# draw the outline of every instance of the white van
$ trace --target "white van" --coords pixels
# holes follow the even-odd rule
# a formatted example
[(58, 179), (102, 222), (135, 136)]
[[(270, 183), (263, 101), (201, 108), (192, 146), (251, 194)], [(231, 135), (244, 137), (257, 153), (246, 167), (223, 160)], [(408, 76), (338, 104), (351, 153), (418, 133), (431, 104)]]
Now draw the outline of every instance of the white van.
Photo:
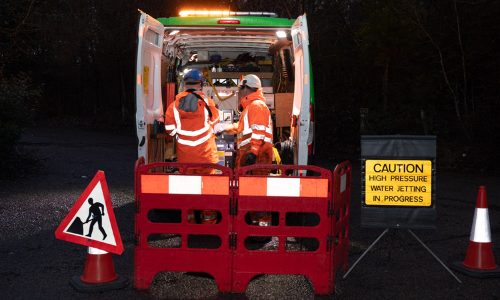
[(314, 152), (314, 93), (310, 59), (308, 30), (306, 16), (301, 16), (294, 20), (279, 18), (273, 13), (258, 12), (200, 11), (180, 12), (180, 17), (161, 18), (155, 19), (145, 13), (140, 13), (138, 34), (136, 101), (136, 122), (138, 142), (138, 156), (145, 158), (146, 163), (165, 161), (175, 154), (175, 144), (172, 139), (156, 130), (155, 123), (163, 121), (165, 109), (175, 98), (176, 93), (181, 90), (180, 81), (185, 70), (195, 68), (204, 72), (206, 80), (203, 92), (214, 100), (221, 112), (221, 121), (237, 119), (239, 114), (236, 103), (237, 85), (241, 77), (250, 74), (255, 74), (261, 78), (266, 99), (274, 119), (274, 142), (281, 151), (282, 164), (311, 165)]

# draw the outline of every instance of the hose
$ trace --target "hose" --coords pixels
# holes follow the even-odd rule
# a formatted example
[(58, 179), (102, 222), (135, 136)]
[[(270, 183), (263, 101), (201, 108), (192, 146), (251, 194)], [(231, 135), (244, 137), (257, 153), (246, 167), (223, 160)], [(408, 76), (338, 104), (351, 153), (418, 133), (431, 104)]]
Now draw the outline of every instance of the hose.
[(223, 101), (234, 96), (235, 92), (233, 91), (229, 96), (222, 98), (219, 95), (215, 87), (212, 82), (211, 78), (209, 77), (208, 76), (208, 71), (206, 67), (204, 67), (203, 70), (203, 76), (210, 84), (215, 92), (215, 94), (220, 101)]

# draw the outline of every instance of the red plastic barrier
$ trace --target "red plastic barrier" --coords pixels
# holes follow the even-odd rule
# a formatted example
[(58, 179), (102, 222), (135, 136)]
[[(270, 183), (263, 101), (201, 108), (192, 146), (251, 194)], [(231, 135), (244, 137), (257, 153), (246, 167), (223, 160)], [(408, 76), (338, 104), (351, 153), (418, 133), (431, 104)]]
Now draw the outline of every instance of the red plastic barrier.
[[(268, 165), (256, 165), (239, 169), (233, 182), (233, 173), (231, 169), (215, 164), (159, 163), (146, 165), (143, 158), (137, 161), (135, 168), (136, 209), (135, 224), (135, 261), (134, 286), (139, 289), (148, 289), (154, 276), (161, 271), (205, 272), (213, 276), (221, 292), (245, 292), (249, 282), (254, 276), (262, 274), (306, 275), (313, 284), (317, 294), (334, 293), (336, 271), (344, 263), (344, 274), (347, 269), (350, 186), (351, 178), (351, 165), (348, 161), (338, 165), (333, 174), (328, 170), (312, 166)], [(211, 225), (189, 224), (187, 220), (188, 209), (207, 209), (220, 211), (221, 223)], [(180, 236), (180, 245), (176, 248), (159, 248), (151, 246), (147, 239), (154, 234), (175, 234)], [(189, 247), (189, 237), (193, 235), (206, 235), (219, 236), (221, 243), (217, 249), (202, 249)], [(151, 221), (148, 216), (151, 210), (180, 210), (180, 223), (160, 223)], [(273, 226), (251, 226), (246, 214), (257, 211), (273, 212)], [(244, 242), (249, 237), (274, 237), (270, 244), (280, 241), (269, 251), (250, 247), (256, 240)], [(186, 173), (187, 167), (208, 167), (220, 170), (220, 175), (192, 174)], [(259, 168), (281, 170), (281, 176), (250, 175), (251, 171)], [(310, 248), (290, 249), (289, 244), (293, 240), (308, 240)], [(314, 176), (287, 176), (286, 174), (300, 171), (310, 171)], [(153, 173), (152, 171), (164, 170), (181, 167), (181, 173)], [(296, 224), (297, 216), (303, 216), (303, 224)]]
[[(167, 271), (205, 272), (213, 276), (221, 292), (231, 291), (231, 253), (228, 234), (231, 230), (232, 222), (229, 212), (229, 204), (233, 194), (230, 184), (233, 177), (232, 169), (215, 164), (158, 163), (146, 165), (141, 159), (136, 162), (135, 173), (136, 201), (135, 230), (136, 242), (134, 258), (134, 286), (139, 289), (148, 289), (154, 276), (159, 272)], [(189, 209), (206, 209), (220, 211), (222, 218), (218, 224), (188, 224), (187, 217)], [(181, 245), (177, 248), (158, 248), (150, 246), (147, 238), (153, 234), (173, 234), (180, 235)], [(181, 210), (181, 223), (153, 223), (148, 219), (148, 215), (152, 209), (173, 210)], [(188, 248), (188, 239), (193, 235), (206, 235), (219, 236), (221, 243), (219, 248), (213, 249)], [(192, 167), (206, 167), (220, 170), (222, 174), (217, 175), (199, 174), (186, 174), (187, 166)], [(149, 169), (160, 168), (176, 168), (182, 168), (182, 173), (149, 173)]]
[(343, 269), (344, 275), (347, 271), (348, 265), (349, 227), (350, 203), (350, 186), (351, 182), (352, 166), (350, 162), (346, 161), (336, 166), (335, 170), (333, 172), (333, 213), (332, 211), (334, 225), (334, 229), (332, 242), (333, 252), (332, 268), (333, 272), (333, 279), (331, 283), (330, 289), (333, 293), (335, 289), (335, 275), (338, 268), (343, 264), (344, 268)]
[[(249, 171), (263, 167), (257, 165), (239, 169), (236, 173), (237, 186), (233, 203), (234, 225), (234, 232), (237, 238), (233, 261), (233, 292), (244, 292), (250, 280), (255, 276), (261, 274), (277, 274), (306, 275), (312, 282), (317, 294), (325, 294), (334, 292), (329, 285), (334, 275), (331, 268), (332, 248), (328, 244), (328, 240), (332, 235), (332, 220), (329, 214), (332, 196), (331, 188), (332, 184), (332, 173), (328, 170), (312, 166), (273, 165), (272, 169), (281, 169), (281, 176), (267, 176), (247, 175)], [(250, 226), (245, 219), (246, 214), (252, 211), (279, 212), (279, 218), (277, 226)], [(249, 250), (245, 245), (245, 241), (248, 236), (259, 237), (278, 237), (279, 245), (277, 251), (261, 251)], [(319, 218), (319, 224), (313, 227), (287, 226), (287, 213), (315, 213)], [(285, 246), (288, 237), (294, 237), (316, 239), (319, 243), (319, 247), (314, 251), (286, 251)], [(306, 177), (285, 176), (287, 170), (306, 170), (316, 172), (320, 176)]]

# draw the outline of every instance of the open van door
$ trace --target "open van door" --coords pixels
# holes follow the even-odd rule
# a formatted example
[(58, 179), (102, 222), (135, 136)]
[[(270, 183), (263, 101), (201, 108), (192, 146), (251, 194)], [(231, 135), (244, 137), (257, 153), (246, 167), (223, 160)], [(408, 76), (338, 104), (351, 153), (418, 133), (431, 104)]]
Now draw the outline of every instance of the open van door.
[(164, 30), (164, 26), (155, 19), (145, 13), (141, 13), (139, 19), (136, 70), (137, 77), (136, 88), (136, 129), (138, 141), (138, 157), (143, 156), (148, 164), (148, 128), (147, 124), (153, 124), (155, 119), (163, 123), (163, 108), (161, 94), (161, 60)]
[(291, 134), (295, 165), (308, 165), (310, 155), (312, 156), (314, 148), (314, 134), (313, 109), (314, 100), (313, 95), (312, 78), (310, 62), (309, 41), (306, 15), (305, 14), (297, 19), (292, 27), (292, 33), (294, 53), (294, 67), (295, 77), (294, 94), (292, 115)]

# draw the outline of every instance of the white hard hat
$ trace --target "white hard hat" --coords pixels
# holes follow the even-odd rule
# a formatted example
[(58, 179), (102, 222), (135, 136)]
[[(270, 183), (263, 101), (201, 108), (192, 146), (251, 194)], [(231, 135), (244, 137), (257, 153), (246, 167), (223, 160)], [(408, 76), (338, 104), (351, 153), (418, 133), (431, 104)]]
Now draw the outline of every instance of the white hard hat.
[(239, 87), (243, 86), (247, 86), (253, 88), (261, 88), (261, 82), (259, 78), (255, 75), (251, 74), (244, 77), (243, 78), (238, 86)]

